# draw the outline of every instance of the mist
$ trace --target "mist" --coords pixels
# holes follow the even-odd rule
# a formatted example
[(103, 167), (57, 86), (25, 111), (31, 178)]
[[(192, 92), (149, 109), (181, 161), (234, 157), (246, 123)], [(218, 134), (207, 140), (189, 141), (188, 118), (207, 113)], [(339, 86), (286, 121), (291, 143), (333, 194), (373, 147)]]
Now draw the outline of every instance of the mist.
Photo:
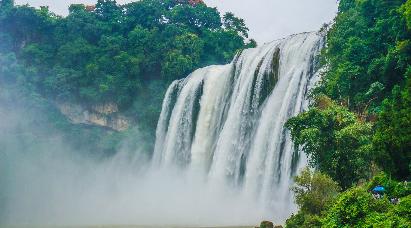
[(204, 179), (186, 174), (180, 169), (155, 169), (151, 167), (146, 151), (135, 150), (131, 151), (127, 146), (127, 140), (138, 140), (138, 131), (134, 132), (137, 137), (125, 139), (115, 156), (103, 159), (97, 159), (86, 155), (88, 151), (71, 151), (72, 145), (68, 145), (60, 136), (47, 134), (48, 129), (33, 128), (32, 122), (42, 114), (33, 112), (24, 107), (16, 107), (1, 103), (0, 108), (0, 138), (1, 152), (0, 199), (1, 203), (0, 214), (0, 224), (23, 225), (85, 225), (118, 224), (196, 226), (248, 225), (258, 224), (262, 219), (273, 219), (273, 215), (265, 208), (260, 207), (251, 199), (247, 199), (240, 194), (236, 194), (236, 190), (219, 186), (218, 188), (207, 185)]

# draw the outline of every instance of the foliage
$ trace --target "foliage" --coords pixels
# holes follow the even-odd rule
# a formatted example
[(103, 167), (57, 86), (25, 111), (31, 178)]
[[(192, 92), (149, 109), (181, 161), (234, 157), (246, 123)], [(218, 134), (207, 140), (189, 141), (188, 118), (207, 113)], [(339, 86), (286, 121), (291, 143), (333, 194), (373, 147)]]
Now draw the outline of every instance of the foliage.
[(314, 214), (318, 214), (325, 209), (326, 205), (330, 203), (338, 193), (340, 189), (337, 183), (327, 176), (317, 171), (312, 172), (307, 168), (301, 172), (302, 173), (295, 178), (295, 185), (292, 189), (295, 195), (296, 202), (300, 209), (303, 213)]
[[(33, 68), (39, 80), (33, 81), (39, 92), (47, 91), (46, 96), (54, 99), (69, 100), (85, 103), (114, 102), (123, 107), (130, 107), (133, 102), (142, 92), (142, 88), (148, 81), (161, 79), (167, 82), (184, 77), (194, 69), (212, 63), (225, 63), (234, 56), (237, 51), (246, 47), (247, 28), (242, 20), (229, 13), (222, 18), (217, 10), (200, 3), (170, 0), (143, 0), (119, 6), (115, 0), (99, 0), (93, 9), (81, 4), (70, 5), (68, 17), (57, 17), (45, 7), (38, 9), (27, 6), (14, 6), (12, 1), (1, 2), (0, 37), (10, 44), (2, 48), (15, 53), (19, 62), (25, 67)], [(229, 41), (223, 45), (215, 44), (216, 40)]]
[(316, 215), (308, 214), (301, 212), (296, 213), (298, 214), (293, 214), (291, 217), (286, 220), (286, 227), (289, 228), (310, 228), (321, 227), (321, 220), (320, 216)]
[(287, 227), (320, 227), (321, 225), (320, 217), (322, 214), (338, 195), (340, 188), (337, 183), (328, 176), (316, 171), (312, 171), (306, 167), (295, 179), (295, 185), (291, 188), (295, 195), (296, 204), (299, 206), (300, 211), (296, 214), (291, 216), (286, 222)]
[(364, 179), (368, 179), (377, 165), (390, 174), (395, 178), (406, 179), (410, 177), (411, 158), (410, 105), (410, 55), (411, 51), (410, 28), (410, 0), (397, 0), (388, 2), (381, 0), (341, 0), (337, 17), (327, 33), (326, 44), (321, 56), (324, 71), (319, 84), (312, 92), (312, 96), (316, 102), (310, 106), (310, 110), (288, 121), (287, 125), (290, 129), (296, 148), (300, 148), (309, 155), (310, 165), (329, 175), (345, 189)]
[(291, 135), (296, 149), (301, 148), (309, 157), (310, 165), (327, 174), (340, 184), (342, 188), (346, 189), (361, 179), (367, 177), (369, 173), (368, 167), (371, 145), (371, 139), (370, 137), (371, 129), (370, 125), (359, 120), (356, 115), (350, 112), (345, 108), (335, 104), (326, 97), (319, 97), (317, 101), (317, 107), (313, 107), (308, 111), (289, 120), (286, 125), (291, 131)]
[(326, 70), (319, 87), (314, 90), (315, 97), (324, 94), (368, 120), (375, 126), (372, 138), (373, 160), (386, 171), (398, 178), (405, 179), (410, 178), (411, 158), (410, 96), (410, 92), (411, 30), (411, 1), (399, 0), (392, 1), (374, 0), (341, 0), (338, 14), (332, 27), (327, 35), (327, 46), (322, 54), (323, 62)]
[[(316, 89), (316, 93), (322, 93), (339, 102), (344, 103), (353, 111), (362, 112), (370, 106), (374, 107), (379, 105), (383, 98), (389, 95), (394, 86), (404, 80), (404, 76), (409, 62), (409, 55), (410, 45), (409, 41), (410, 35), (407, 29), (406, 22), (400, 9), (405, 0), (386, 1), (382, 0), (341, 0), (338, 14), (333, 25), (327, 35), (327, 46), (323, 53), (323, 63), (326, 67), (325, 77), (323, 77), (320, 86)], [(370, 96), (366, 94), (376, 82), (381, 84), (384, 89)]]
[[(287, 124), (297, 149), (301, 149), (308, 154), (310, 165), (329, 175), (345, 189), (335, 200), (326, 204), (326, 210), (319, 214), (313, 215), (302, 209), (287, 221), (287, 227), (411, 227), (410, 188), (407, 183), (399, 180), (406, 180), (410, 177), (411, 135), (410, 61), (411, 53), (411, 0), (396, 0), (392, 1), (376, 0), (340, 0), (338, 14), (327, 34), (326, 46), (321, 55), (324, 72), (318, 87), (311, 92), (315, 101), (307, 111), (289, 120)], [(375, 199), (369, 191), (379, 185), (385, 186), (386, 191), (382, 199)], [(389, 198), (400, 198), (398, 205), (390, 203)], [(373, 175), (375, 176), (365, 184), (361, 184)], [(384, 172), (376, 174), (380, 167)]]
[(371, 0), (360, 1), (356, 0), (341, 0), (338, 15), (334, 24), (327, 35), (327, 46), (322, 55), (326, 70), (319, 87), (315, 90), (314, 95), (325, 94), (337, 102), (346, 106), (351, 110), (375, 122), (376, 130), (373, 140), (373, 155), (380, 166), (398, 178), (410, 178), (411, 140), (409, 108), (410, 107), (409, 92), (410, 85), (409, 81), (411, 44), (410, 37), (410, 11), (411, 1), (397, 0), (393, 1)]
[(398, 182), (394, 180), (385, 173), (381, 172), (372, 178), (372, 180), (368, 182), (366, 186), (368, 190), (372, 190), (375, 186), (383, 186), (386, 190), (386, 196), (389, 198), (396, 197), (394, 198), (399, 198), (404, 197), (411, 194), (411, 186), (408, 185), (408, 183), (402, 182)]
[(268, 221), (265, 221), (261, 222), (261, 223), (259, 227), (260, 228), (273, 228), (274, 226), (272, 222)]
[(223, 18), (223, 24), (226, 29), (232, 31), (237, 32), (241, 35), (246, 38), (248, 38), (248, 33), (249, 29), (247, 28), (243, 19), (235, 17), (236, 16), (232, 13), (229, 12), (225, 14)]
[(406, 83), (402, 88), (398, 86), (394, 87), (391, 97), (384, 100), (381, 113), (379, 116), (379, 120), (376, 125), (376, 132), (373, 139), (376, 152), (382, 154), (387, 152), (386, 156), (382, 157), (379, 162), (384, 168), (392, 173), (396, 176), (404, 179), (411, 176), (411, 78), (408, 78)]
[(362, 187), (355, 187), (341, 194), (331, 208), (326, 212), (326, 216), (323, 218), (322, 225), (325, 227), (355, 227), (353, 226), (362, 227), (409, 227), (411, 223), (409, 211), (409, 200), (410, 196), (400, 200), (399, 205), (394, 205), (389, 202), (387, 198), (379, 199), (374, 199), (371, 194)]
[[(175, 0), (143, 0), (121, 5), (114, 0), (98, 0), (96, 5), (88, 6), (81, 4), (74, 4), (69, 7), (69, 15), (65, 17), (57, 16), (46, 7), (37, 9), (28, 5), (15, 6), (13, 0), (2, 0), (0, 4), (0, 61), (6, 63), (0, 67), (4, 74), (0, 75), (0, 81), (9, 83), (19, 81), (15, 86), (27, 91), (27, 99), (32, 95), (53, 102), (74, 102), (86, 106), (109, 103), (116, 103), (122, 112), (137, 120), (143, 131), (150, 132), (149, 141), (153, 141), (156, 124), (161, 107), (161, 100), (170, 81), (182, 78), (195, 69), (206, 65), (227, 63), (241, 49), (255, 45), (254, 41), (246, 42), (248, 30), (243, 21), (230, 13), (222, 17), (217, 9), (209, 7), (203, 3)], [(79, 136), (78, 140), (95, 138), (97, 143), (99, 136), (102, 132), (84, 132), (83, 138), (78, 130), (72, 130), (73, 137)]]
[[(388, 178), (386, 174), (381, 173), (365, 184), (351, 188), (337, 195), (333, 193), (333, 198), (325, 203), (321, 211), (314, 214), (302, 209), (296, 214), (291, 216), (286, 222), (286, 227), (368, 227), (409, 227), (411, 224), (411, 202), (410, 187), (404, 183), (398, 182)], [(383, 198), (379, 199), (372, 197), (371, 189), (378, 185), (383, 185), (386, 189), (386, 193)], [(398, 204), (392, 204), (389, 200), (393, 197), (401, 197)], [(307, 169), (299, 177), (306, 176)]]

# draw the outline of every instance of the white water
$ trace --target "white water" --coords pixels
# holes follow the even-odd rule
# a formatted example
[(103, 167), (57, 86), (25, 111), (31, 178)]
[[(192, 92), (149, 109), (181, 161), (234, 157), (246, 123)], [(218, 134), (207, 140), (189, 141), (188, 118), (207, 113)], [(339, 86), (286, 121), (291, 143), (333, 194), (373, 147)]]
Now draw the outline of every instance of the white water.
[[(196, 71), (184, 79), (173, 83), (167, 92), (158, 126), (154, 157), (155, 165), (166, 169), (171, 166), (178, 167), (191, 175), (204, 180), (208, 187), (217, 192), (222, 192), (234, 188), (242, 198), (256, 200), (258, 209), (264, 211), (264, 215), (281, 222), (295, 209), (289, 189), (292, 178), (298, 168), (305, 165), (305, 157), (294, 153), (288, 133), (284, 127), (285, 121), (302, 111), (306, 101), (306, 94), (311, 81), (315, 81), (314, 61), (322, 45), (322, 38), (315, 33), (304, 33), (263, 45), (258, 48), (245, 50), (230, 64), (222, 66), (210, 66)], [(276, 85), (267, 92), (267, 85), (270, 81)]]

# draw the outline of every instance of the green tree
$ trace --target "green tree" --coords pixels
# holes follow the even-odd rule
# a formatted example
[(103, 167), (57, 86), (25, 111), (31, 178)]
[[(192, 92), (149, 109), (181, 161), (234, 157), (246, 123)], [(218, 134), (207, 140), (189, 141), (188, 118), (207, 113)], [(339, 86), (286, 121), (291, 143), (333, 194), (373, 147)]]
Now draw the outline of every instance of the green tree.
[(376, 125), (376, 132), (373, 138), (374, 146), (376, 153), (381, 154), (379, 162), (384, 168), (397, 176), (397, 177), (405, 179), (410, 177), (411, 173), (411, 79), (408, 79), (405, 85), (401, 88), (398, 86), (393, 89), (393, 93), (391, 98), (387, 99), (383, 102), (381, 114), (379, 116), (379, 120)]
[(92, 45), (85, 40), (80, 38), (70, 42), (68, 42), (64, 45), (59, 48), (56, 56), (59, 62), (59, 65), (66, 67), (80, 70), (84, 68), (86, 64), (90, 61), (96, 51), (96, 47)]
[[(328, 209), (319, 215), (313, 216), (302, 210), (287, 221), (287, 227), (411, 227), (410, 210), (410, 191), (407, 185), (395, 180), (409, 180), (411, 167), (411, 130), (410, 122), (411, 92), (410, 71), (411, 55), (411, 0), (405, 0), (340, 0), (338, 14), (327, 33), (326, 44), (321, 55), (324, 72), (318, 87), (313, 90), (311, 95), (315, 101), (308, 111), (288, 121), (287, 126), (290, 130), (296, 149), (302, 149), (309, 157), (310, 165), (329, 175), (345, 189), (338, 198), (327, 206)], [(387, 189), (384, 199), (374, 199), (368, 191), (380, 184)], [(379, 174), (366, 184), (360, 185), (363, 179), (368, 179), (381, 168), (389, 174)], [(387, 200), (392, 197), (401, 197), (399, 205), (393, 205)]]
[(339, 4), (339, 13), (335, 20), (334, 24), (327, 35), (327, 46), (323, 53), (323, 62), (327, 67), (326, 75), (323, 79), (316, 93), (323, 93), (336, 101), (345, 103), (351, 110), (359, 112), (363, 110), (364, 106), (368, 106), (368, 99), (365, 95), (375, 81), (381, 83), (385, 89), (376, 98), (372, 100), (370, 107), (372, 108), (379, 105), (383, 98), (388, 95), (393, 87), (404, 79), (403, 75), (406, 69), (407, 65), (401, 64), (397, 64), (406, 56), (403, 52), (398, 50), (398, 44), (410, 37), (406, 30), (406, 23), (399, 9), (405, 0), (397, 0), (388, 2), (380, 0), (367, 0), (363, 1), (341, 0)]
[(409, 0), (406, 1), (408, 2), (404, 3), (404, 4), (401, 8), (401, 12), (402, 12), (406, 20), (406, 21), (408, 28), (411, 28), (411, 1)]
[(98, 0), (95, 8), (95, 12), (99, 18), (100, 17), (103, 21), (108, 21), (112, 23), (117, 23), (119, 19), (120, 21), (121, 13), (122, 15), (121, 9), (117, 4), (116, 0)]
[(369, 174), (370, 164), (371, 140), (371, 125), (359, 120), (355, 114), (350, 112), (345, 108), (337, 105), (325, 97), (320, 97), (317, 101), (316, 107), (313, 107), (308, 111), (290, 119), (285, 126), (291, 130), (291, 135), (297, 149), (301, 148), (309, 157), (309, 162), (312, 167), (317, 167), (322, 172), (326, 173), (339, 183), (342, 188), (346, 189), (358, 181), (363, 178), (367, 178)]
[[(110, 102), (117, 104), (121, 111), (145, 128), (140, 131), (146, 131), (153, 141), (157, 119), (161, 110), (161, 100), (171, 80), (181, 79), (197, 68), (210, 64), (224, 64), (231, 60), (238, 51), (247, 47), (244, 37), (235, 29), (247, 30), (241, 20), (232, 14), (231, 18), (238, 26), (233, 24), (229, 30), (222, 25), (222, 18), (216, 8), (209, 7), (205, 4), (188, 1), (164, 0), (143, 0), (121, 5), (114, 0), (98, 0), (94, 8), (87, 7), (83, 4), (74, 4), (69, 7), (69, 15), (65, 17), (56, 16), (46, 7), (35, 8), (28, 5), (16, 6), (9, 0), (2, 0), (0, 7), (0, 54), (2, 61), (11, 62), (17, 66), (3, 69), (7, 74), (7, 81), (20, 81), (23, 88), (37, 98), (56, 101), (67, 101), (88, 106)], [(88, 132), (80, 131), (98, 141), (100, 132)], [(83, 141), (82, 137), (73, 137), (73, 140)], [(13, 75), (12, 70), (18, 71)], [(141, 111), (147, 107), (148, 111)]]
[(172, 9), (169, 13), (169, 18), (172, 23), (179, 23), (188, 25), (193, 31), (214, 30), (218, 29), (222, 26), (221, 19), (220, 15), (216, 8), (212, 8), (208, 7), (204, 4), (198, 4), (194, 5), (186, 4), (179, 4), (172, 8)]
[(54, 37), (57, 44), (62, 45), (65, 43), (81, 38), (84, 39), (90, 43), (96, 45), (100, 39), (103, 35), (107, 35), (111, 33), (111, 25), (107, 22), (102, 21), (97, 15), (93, 12), (86, 11), (84, 5), (70, 5), (70, 12), (68, 16), (60, 20), (55, 30)]
[(295, 177), (295, 185), (292, 189), (295, 195), (296, 202), (300, 209), (304, 213), (315, 214), (319, 215), (326, 207), (338, 194), (340, 188), (336, 182), (326, 175), (321, 173), (317, 171), (312, 171), (306, 167), (301, 173), (301, 174)]
[(0, 18), (4, 17), (9, 11), (13, 9), (14, 5), (14, 0), (2, 0), (0, 3)]
[(296, 228), (299, 227), (321, 227), (320, 217), (327, 208), (334, 201), (338, 194), (340, 189), (337, 183), (328, 176), (317, 171), (312, 171), (308, 168), (305, 168), (299, 175), (295, 177), (295, 183), (291, 190), (294, 192), (296, 203), (300, 210), (297, 214), (291, 216), (286, 222), (286, 227)]
[(175, 39), (172, 43), (173, 49), (169, 51), (166, 55), (164, 63), (162, 72), (165, 79), (174, 79), (180, 75), (186, 75), (195, 68), (199, 66), (200, 57), (203, 47), (203, 43), (200, 38), (196, 34), (188, 33), (183, 35), (175, 37)]
[(49, 41), (52, 34), (53, 28), (58, 17), (53, 14), (49, 12), (47, 7), (43, 7), (37, 11), (35, 8), (24, 5), (26, 6), (18, 6), (13, 8), (6, 11), (5, 15), (1, 16), (0, 26), (1, 24), (0, 33), (5, 33), (9, 35), (12, 39), (12, 45), (14, 45), (10, 48), (14, 51), (18, 51), (21, 47), (22, 48), (27, 44), (31, 42), (45, 42)]
[(223, 17), (223, 25), (225, 29), (235, 31), (239, 33), (242, 36), (246, 38), (248, 38), (248, 34), (249, 30), (245, 24), (244, 20), (235, 16), (233, 13), (229, 12), (227, 12)]
[[(340, 195), (336, 201), (325, 214), (327, 215), (322, 220), (322, 226), (325, 227), (405, 227), (409, 227), (411, 223), (409, 219), (409, 208), (404, 211), (404, 207), (409, 206), (409, 197), (405, 198), (405, 202), (395, 206), (390, 203), (387, 198), (379, 199), (374, 199), (371, 194), (361, 187), (357, 187), (348, 190)], [(400, 216), (405, 212), (406, 216)]]
[(12, 53), (7, 53), (9, 54), (0, 54), (0, 82), (2, 85), (15, 84), (18, 80), (18, 79), (22, 74), (22, 68), (17, 62), (16, 56)]

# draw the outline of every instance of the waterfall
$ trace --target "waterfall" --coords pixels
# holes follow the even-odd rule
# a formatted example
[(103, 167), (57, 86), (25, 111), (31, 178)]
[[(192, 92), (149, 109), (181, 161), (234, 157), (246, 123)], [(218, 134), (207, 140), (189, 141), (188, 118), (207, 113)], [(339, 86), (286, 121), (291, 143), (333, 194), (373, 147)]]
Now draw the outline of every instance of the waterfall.
[(323, 38), (315, 32), (294, 35), (287, 38), (271, 42), (256, 48), (244, 50), (229, 64), (221, 66), (210, 66), (197, 70), (184, 79), (173, 82), (167, 91), (157, 129), (154, 155), (153, 159), (155, 167), (177, 167), (185, 171), (203, 177), (212, 188), (230, 187), (238, 190), (238, 194), (252, 198), (266, 206), (281, 209), (292, 203), (289, 187), (298, 167), (305, 165), (304, 156), (293, 150), (289, 135), (284, 125), (289, 118), (296, 115), (305, 108), (308, 88), (316, 79), (315, 68), (316, 58), (323, 44)]

